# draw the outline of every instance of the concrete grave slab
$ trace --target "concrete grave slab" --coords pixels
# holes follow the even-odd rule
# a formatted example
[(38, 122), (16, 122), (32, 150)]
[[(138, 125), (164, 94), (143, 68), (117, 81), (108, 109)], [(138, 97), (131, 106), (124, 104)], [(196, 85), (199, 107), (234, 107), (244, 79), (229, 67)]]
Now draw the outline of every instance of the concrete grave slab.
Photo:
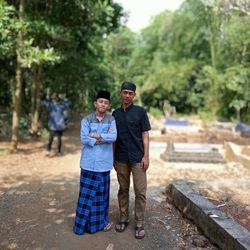
[(250, 232), (246, 229), (237, 223), (220, 210), (213, 204), (193, 190), (192, 188), (195, 182), (193, 181), (178, 180), (169, 185), (169, 193), (173, 203), (185, 216), (193, 221), (213, 243), (217, 244), (221, 249), (230, 250), (250, 250)]
[(209, 144), (195, 143), (176, 143), (168, 142), (165, 152), (161, 154), (161, 159), (171, 162), (190, 162), (211, 163), (226, 163), (225, 159), (223, 158), (218, 149), (213, 147)]

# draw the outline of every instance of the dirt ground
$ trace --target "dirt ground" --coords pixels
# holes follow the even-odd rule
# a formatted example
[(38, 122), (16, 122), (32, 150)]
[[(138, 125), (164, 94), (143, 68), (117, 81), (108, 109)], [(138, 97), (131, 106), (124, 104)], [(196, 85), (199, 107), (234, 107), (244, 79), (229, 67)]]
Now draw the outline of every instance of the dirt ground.
[[(249, 188), (249, 172), (240, 165), (234, 163), (226, 164), (171, 163), (165, 162), (160, 159), (160, 155), (165, 149), (165, 138), (153, 138), (150, 149), (151, 159), (151, 164), (148, 174), (148, 198), (145, 229), (147, 234), (143, 240), (134, 239), (133, 202), (134, 198), (131, 188), (131, 221), (127, 230), (123, 233), (117, 233), (114, 229), (107, 233), (100, 232), (93, 235), (75, 236), (72, 231), (79, 186), (79, 167), (80, 151), (79, 130), (77, 126), (72, 125), (71, 129), (66, 132), (63, 139), (64, 147), (64, 152), (63, 156), (46, 157), (45, 140), (25, 140), (21, 143), (19, 152), (11, 155), (2, 153), (0, 159), (0, 215), (1, 219), (0, 232), (0, 249), (105, 249), (109, 250), (166, 249), (202, 249), (216, 249), (189, 220), (185, 219), (167, 200), (166, 191), (168, 184), (177, 179), (191, 179), (200, 180), (197, 190), (212, 201), (225, 204), (222, 208), (233, 211), (232, 216), (248, 229), (250, 218), (250, 201), (247, 195)], [(118, 207), (116, 195), (118, 188), (115, 173), (112, 170), (111, 179), (110, 220), (114, 223), (118, 221)], [(0, 141), (0, 149), (3, 153), (8, 146), (8, 141)]]

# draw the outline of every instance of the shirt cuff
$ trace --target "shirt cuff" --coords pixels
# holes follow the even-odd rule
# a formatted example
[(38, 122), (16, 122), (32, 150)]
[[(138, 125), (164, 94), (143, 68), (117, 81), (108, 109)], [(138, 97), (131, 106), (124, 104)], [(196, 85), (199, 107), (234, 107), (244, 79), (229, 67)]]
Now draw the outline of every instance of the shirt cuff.
[(93, 147), (95, 144), (97, 140), (94, 138), (90, 138), (90, 140), (89, 145)]

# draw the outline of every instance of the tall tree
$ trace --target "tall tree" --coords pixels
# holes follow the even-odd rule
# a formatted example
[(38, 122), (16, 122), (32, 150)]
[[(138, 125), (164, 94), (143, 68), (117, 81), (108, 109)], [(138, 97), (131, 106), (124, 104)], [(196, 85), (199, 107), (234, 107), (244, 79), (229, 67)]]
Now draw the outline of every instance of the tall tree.
[[(19, 138), (19, 125), (21, 108), (22, 84), (22, 79), (23, 75), (22, 68), (22, 54), (21, 54), (23, 43), (23, 33), (21, 28), (18, 34), (18, 36), (17, 41), (20, 47), (16, 49), (16, 76), (14, 102), (13, 114), (12, 121), (12, 128), (11, 147), (11, 151), (16, 151), (17, 149)], [(20, 0), (19, 5), (19, 12), (18, 12), (20, 23), (22, 23), (24, 15), (24, 0)]]
[[(13, 112), (13, 124), (11, 144), (11, 149), (16, 151), (19, 137), (18, 133), (20, 116), (23, 114), (21, 108), (25, 108), (25, 112), (31, 114), (31, 130), (36, 133), (38, 128), (38, 116), (40, 99), (47, 87), (50, 87), (52, 90), (68, 94), (72, 99), (74, 105), (77, 109), (90, 108), (89, 99), (93, 97), (99, 88), (107, 88), (111, 82), (111, 75), (108, 71), (107, 63), (104, 59), (104, 52), (103, 41), (111, 31), (119, 27), (122, 10), (121, 6), (111, 1), (102, 0), (97, 2), (93, 2), (86, 0), (77, 0), (62, 2), (46, 0), (16, 1), (12, 0), (4, 1), (0, 1), (0, 16), (4, 17), (0, 22), (1, 36), (0, 55), (1, 59), (7, 59), (12, 66), (14, 51), (16, 51), (16, 82), (14, 88), (15, 94)], [(21, 99), (22, 94), (26, 101), (22, 104)], [(11, 27), (14, 26), (16, 30), (12, 32)], [(11, 12), (14, 8), (19, 11)], [(11, 78), (6, 80), (11, 83)], [(18, 13), (18, 19), (15, 13)], [(8, 74), (2, 75), (8, 77)], [(2, 88), (0, 94), (2, 96)], [(18, 36), (16, 31), (19, 31)]]

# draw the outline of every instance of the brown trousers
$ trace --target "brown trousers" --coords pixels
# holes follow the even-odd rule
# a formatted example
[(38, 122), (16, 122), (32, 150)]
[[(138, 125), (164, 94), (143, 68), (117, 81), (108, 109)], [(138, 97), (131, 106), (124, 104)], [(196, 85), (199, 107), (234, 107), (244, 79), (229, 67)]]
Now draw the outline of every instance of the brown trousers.
[(146, 198), (147, 180), (146, 171), (140, 168), (140, 163), (134, 164), (128, 164), (116, 162), (116, 168), (117, 176), (119, 184), (118, 198), (120, 213), (120, 221), (129, 221), (129, 194), (130, 182), (130, 178), (131, 172), (133, 177), (133, 184), (135, 195), (135, 220), (137, 224), (144, 224), (144, 219), (146, 203)]

